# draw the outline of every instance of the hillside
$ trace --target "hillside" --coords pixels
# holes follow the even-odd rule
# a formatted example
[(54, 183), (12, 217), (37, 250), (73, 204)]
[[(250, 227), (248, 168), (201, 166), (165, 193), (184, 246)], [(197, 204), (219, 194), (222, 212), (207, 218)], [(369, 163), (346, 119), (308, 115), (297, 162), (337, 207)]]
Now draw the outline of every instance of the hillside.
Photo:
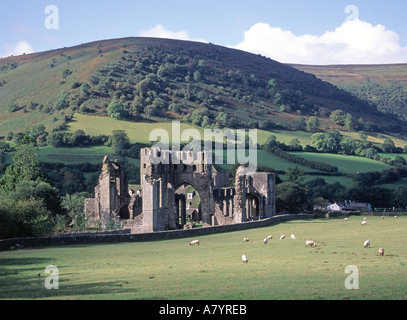
[(359, 98), (367, 102), (380, 111), (384, 113), (393, 115), (405, 121), (407, 120), (407, 64), (391, 64), (389, 65), (343, 65), (321, 66), (291, 65), (299, 70), (315, 74), (318, 78), (331, 83), (349, 92)]
[(322, 129), (339, 127), (329, 122), (328, 117), (333, 110), (341, 109), (359, 120), (354, 129), (364, 129), (361, 124), (368, 123), (376, 130), (399, 130), (405, 126), (393, 116), (380, 113), (376, 107), (359, 99), (327, 82), (321, 80), (310, 74), (261, 56), (220, 46), (195, 42), (152, 38), (126, 38), (94, 42), (73, 47), (8, 58), (0, 60), (0, 136), (21, 131), (36, 124), (44, 124), (48, 131), (63, 126), (76, 111), (84, 114), (105, 116), (132, 121), (160, 121), (176, 119), (204, 127), (239, 127), (267, 129), (295, 129), (295, 120), (302, 116), (306, 121), (312, 116), (318, 116)]

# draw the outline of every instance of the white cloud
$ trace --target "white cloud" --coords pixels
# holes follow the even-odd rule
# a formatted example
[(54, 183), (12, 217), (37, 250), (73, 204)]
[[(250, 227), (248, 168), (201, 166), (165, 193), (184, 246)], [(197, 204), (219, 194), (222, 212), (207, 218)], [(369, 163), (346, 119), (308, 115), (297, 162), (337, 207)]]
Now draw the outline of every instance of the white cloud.
[(14, 45), (7, 44), (3, 47), (5, 48), (3, 57), (7, 57), (12, 55), (15, 56), (21, 55), (25, 53), (25, 54), (29, 54), (34, 52), (33, 48), (31, 46), (26, 40), (21, 40), (23, 41), (20, 41)]
[(203, 42), (207, 43), (208, 41), (200, 39), (191, 39), (188, 32), (184, 30), (175, 32), (167, 29), (163, 26), (164, 25), (159, 24), (154, 27), (154, 28), (140, 32), (139, 36), (144, 37), (149, 37), (164, 38), (181, 40), (185, 40)]
[(243, 41), (233, 48), (235, 48), (255, 53), (261, 54), (283, 63), (316, 64), (316, 65), (331, 64), (364, 64), (407, 63), (407, 47), (401, 47), (399, 43), (399, 35), (393, 31), (388, 30), (382, 25), (378, 25), (374, 26), (369, 23), (357, 19), (355, 20), (347, 21), (333, 31), (327, 31), (322, 36), (306, 34), (298, 36), (289, 31), (283, 30), (280, 28), (272, 27), (265, 23), (258, 23), (254, 25), (245, 33)]

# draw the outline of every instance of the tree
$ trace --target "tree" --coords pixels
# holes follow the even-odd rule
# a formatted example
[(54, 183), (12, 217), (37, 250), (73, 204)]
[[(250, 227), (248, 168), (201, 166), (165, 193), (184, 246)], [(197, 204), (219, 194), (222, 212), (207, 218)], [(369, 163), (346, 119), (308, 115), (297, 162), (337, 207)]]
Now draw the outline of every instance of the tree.
[(115, 119), (122, 119), (126, 117), (127, 116), (127, 112), (124, 107), (124, 106), (121, 102), (117, 101), (112, 101), (109, 105), (107, 110), (109, 116)]
[(55, 132), (48, 136), (48, 145), (53, 146), (51, 147), (57, 148), (62, 147), (65, 143), (65, 134), (62, 132)]
[(340, 109), (336, 109), (331, 113), (329, 118), (332, 123), (339, 124), (343, 124), (345, 120), (347, 113)]
[(287, 182), (291, 182), (297, 184), (301, 184), (304, 180), (304, 170), (300, 168), (298, 167), (300, 166), (296, 166), (294, 167), (289, 167), (286, 172), (286, 176), (287, 176), (286, 180)]
[(333, 134), (329, 133), (316, 133), (311, 136), (311, 145), (315, 147), (318, 151), (333, 153), (337, 153), (339, 149), (339, 142)]
[(69, 107), (69, 103), (68, 99), (69, 93), (64, 91), (65, 92), (61, 92), (56, 101), (54, 106), (56, 110), (58, 110), (65, 109)]
[(19, 236), (37, 236), (49, 234), (52, 230), (53, 225), (51, 217), (61, 211), (59, 195), (57, 189), (50, 184), (47, 176), (41, 172), (38, 161), (31, 145), (26, 144), (18, 147), (15, 155), (14, 155), (12, 164), (8, 166), (5, 173), (0, 180), (0, 224), (6, 223), (0, 229), (0, 237)]
[(355, 130), (357, 126), (357, 122), (353, 116), (351, 114), (347, 113), (344, 122), (344, 126), (343, 128), (348, 131), (353, 131)]
[(70, 75), (73, 74), (71, 73), (73, 72), (68, 69), (64, 69), (62, 73), (62, 77), (65, 79), (66, 78)]
[(30, 180), (34, 181), (38, 179), (42, 180), (46, 180), (45, 176), (40, 170), (39, 166), (39, 162), (35, 153), (34, 153), (32, 145), (20, 145), (17, 150), (13, 158), (12, 164), (7, 167), (5, 174), (1, 177), (0, 182), (0, 194), (3, 193), (3, 194), (15, 190), (16, 184), (22, 181), (26, 181)]
[(285, 211), (296, 213), (305, 208), (308, 207), (307, 197), (304, 189), (297, 184), (290, 182), (284, 182), (276, 185), (276, 206), (278, 212)]
[(383, 143), (381, 148), (384, 153), (392, 153), (396, 151), (396, 146), (394, 142), (390, 139), (385, 139)]
[(394, 192), (395, 194), (395, 205), (396, 207), (406, 209), (407, 207), (407, 187), (405, 186), (400, 186), (396, 188)]
[(295, 121), (294, 125), (294, 129), (297, 130), (305, 131), (307, 127), (307, 126), (305, 118), (301, 117), (298, 117)]
[(72, 195), (67, 194), (62, 201), (62, 206), (67, 212), (69, 216), (73, 221), (73, 227), (74, 231), (79, 231), (84, 229), (86, 224), (86, 219), (84, 214), (83, 207), (84, 201), (86, 197), (86, 193), (76, 193)]
[(201, 80), (202, 76), (200, 72), (199, 71), (195, 71), (193, 75), (194, 81), (199, 82)]
[(112, 147), (114, 151), (114, 153), (119, 155), (129, 146), (130, 142), (128, 137), (126, 131), (122, 130), (113, 130), (112, 141)]
[(301, 143), (299, 139), (297, 138), (293, 138), (289, 143), (290, 149), (293, 151), (302, 151), (303, 149), (301, 145)]
[(227, 127), (229, 121), (229, 117), (226, 113), (222, 112), (221, 111), (215, 119), (217, 126), (222, 128)]
[(306, 124), (307, 130), (307, 131), (312, 132), (314, 133), (319, 131), (320, 129), (320, 124), (319, 119), (315, 116), (309, 118)]
[(358, 134), (359, 138), (363, 140), (364, 141), (366, 141), (368, 137), (368, 134), (364, 131), (359, 131)]
[(81, 85), (80, 90), (83, 97), (88, 97), (90, 93), (89, 92), (90, 88), (91, 88), (89, 84), (86, 82), (85, 82)]

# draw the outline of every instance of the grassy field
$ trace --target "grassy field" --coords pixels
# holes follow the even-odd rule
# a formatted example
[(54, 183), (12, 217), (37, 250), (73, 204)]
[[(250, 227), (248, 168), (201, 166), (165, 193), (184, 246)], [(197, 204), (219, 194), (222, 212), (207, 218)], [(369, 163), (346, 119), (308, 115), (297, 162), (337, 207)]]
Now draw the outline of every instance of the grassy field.
[[(112, 130), (124, 130), (126, 131), (131, 142), (148, 143), (150, 142), (149, 136), (152, 130), (157, 129), (165, 130), (168, 134), (171, 142), (172, 134), (172, 123), (170, 122), (165, 123), (163, 122), (158, 123), (154, 122), (149, 123), (143, 122), (133, 122), (116, 120), (109, 117), (102, 117), (90, 116), (77, 113), (69, 124), (68, 130), (71, 132), (81, 129), (86, 133), (92, 135), (101, 135), (99, 134), (112, 135)], [(193, 128), (198, 130), (203, 138), (203, 129), (199, 127), (188, 124), (181, 123), (181, 134), (187, 129)]]
[[(268, 227), (199, 237), (200, 246), (188, 246), (192, 238), (162, 241), (103, 245), (83, 245), (48, 248), (26, 249), (16, 251), (0, 252), (0, 299), (171, 299), (175, 300), (202, 299), (216, 300), (275, 299), (336, 299), (407, 299), (407, 248), (405, 244), (407, 240), (407, 217), (392, 218), (368, 217), (366, 226), (360, 226), (361, 217), (352, 216), (348, 222), (338, 218), (287, 222)], [(56, 265), (59, 270), (59, 290), (47, 290), (44, 286), (46, 275), (44, 270), (47, 265)], [(359, 273), (359, 290), (347, 290), (344, 285), (346, 277), (345, 268), (349, 265), (357, 266)], [(316, 240), (316, 248), (305, 247), (305, 240)], [(270, 234), (274, 237), (267, 245), (263, 244), (263, 239)], [(371, 240), (371, 248), (363, 248), (363, 241)], [(246, 254), (250, 262), (243, 264), (241, 260), (242, 254)], [(381, 247), (385, 248), (385, 256), (379, 256), (377, 250)], [(243, 237), (251, 237), (253, 243), (243, 243)], [(285, 240), (278, 240), (281, 234), (287, 235)], [(291, 232), (297, 236), (295, 240), (290, 239)]]
[(38, 159), (43, 162), (57, 162), (67, 164), (74, 164), (88, 162), (93, 164), (96, 163), (102, 163), (103, 159), (105, 155), (113, 156), (113, 148), (106, 146), (93, 146), (91, 147), (80, 147), (58, 148), (46, 147), (38, 149)]
[(350, 174), (358, 172), (381, 171), (390, 168), (390, 166), (380, 162), (366, 158), (361, 157), (340, 155), (332, 154), (326, 154), (303, 152), (299, 153), (293, 152), (295, 154), (308, 160), (315, 161), (323, 162), (338, 167), (338, 171), (346, 174)]

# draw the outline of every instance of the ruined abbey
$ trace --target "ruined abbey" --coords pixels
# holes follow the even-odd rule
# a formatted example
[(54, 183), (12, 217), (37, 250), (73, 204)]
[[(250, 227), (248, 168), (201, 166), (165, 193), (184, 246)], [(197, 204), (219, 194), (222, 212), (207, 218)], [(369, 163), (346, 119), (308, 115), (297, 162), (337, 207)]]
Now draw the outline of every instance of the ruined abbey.
[[(86, 199), (84, 210), (88, 222), (98, 224), (103, 227), (112, 222), (120, 222), (123, 228), (130, 228), (133, 233), (141, 233), (180, 229), (186, 228), (194, 223), (202, 223), (202, 227), (240, 223), (245, 221), (261, 219), (275, 215), (275, 174), (260, 172), (246, 173), (242, 166), (237, 170), (234, 187), (229, 186), (229, 174), (215, 172), (213, 166), (207, 162), (207, 152), (161, 151), (156, 148), (145, 148), (140, 150), (140, 176), (141, 190), (135, 192), (129, 191), (125, 169), (116, 161), (109, 160), (107, 156), (104, 158), (99, 183), (95, 188), (95, 197), (91, 199)], [(180, 187), (191, 185), (200, 196), (200, 204), (194, 214), (187, 216), (187, 201), (185, 195), (176, 192)], [(158, 163), (152, 160), (158, 155), (163, 160)]]

